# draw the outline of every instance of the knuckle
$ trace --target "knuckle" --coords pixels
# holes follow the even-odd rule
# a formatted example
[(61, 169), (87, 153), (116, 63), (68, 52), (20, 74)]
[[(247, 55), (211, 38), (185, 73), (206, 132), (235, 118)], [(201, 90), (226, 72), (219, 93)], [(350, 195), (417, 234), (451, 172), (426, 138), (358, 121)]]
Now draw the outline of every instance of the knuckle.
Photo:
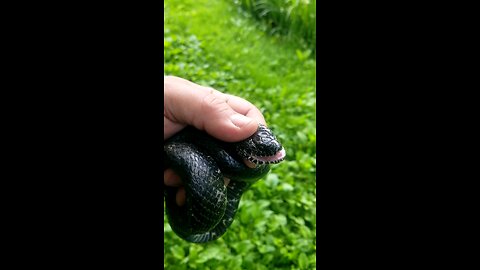
[(208, 94), (203, 98), (201, 103), (202, 111), (207, 112), (215, 111), (216, 110), (221, 106), (224, 101), (217, 93), (213, 92)]

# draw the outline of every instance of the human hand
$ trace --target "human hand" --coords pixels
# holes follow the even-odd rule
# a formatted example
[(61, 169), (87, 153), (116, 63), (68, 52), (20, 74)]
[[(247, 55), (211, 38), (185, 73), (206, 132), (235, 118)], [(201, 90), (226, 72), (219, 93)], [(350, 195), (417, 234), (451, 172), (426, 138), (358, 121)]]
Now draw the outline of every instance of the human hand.
[[(181, 78), (167, 75), (164, 79), (164, 140), (168, 139), (188, 125), (196, 127), (197, 129), (205, 131), (212, 136), (224, 141), (230, 142), (234, 142), (243, 140), (254, 134), (257, 130), (259, 123), (266, 125), (264, 117), (258, 109), (251, 103), (239, 97), (222, 93), (214, 89), (202, 86)], [(177, 204), (181, 206), (185, 203), (185, 190), (182, 186), (181, 178), (170, 169), (164, 170), (164, 184), (168, 186), (178, 187), (176, 198)]]

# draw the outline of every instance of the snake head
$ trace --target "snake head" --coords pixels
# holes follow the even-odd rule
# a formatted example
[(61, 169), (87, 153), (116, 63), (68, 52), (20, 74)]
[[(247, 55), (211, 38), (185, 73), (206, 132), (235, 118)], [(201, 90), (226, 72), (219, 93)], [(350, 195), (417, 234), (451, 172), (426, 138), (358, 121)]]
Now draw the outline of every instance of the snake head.
[(260, 123), (258, 130), (251, 136), (245, 140), (241, 142), (237, 143), (237, 152), (241, 157), (250, 161), (256, 164), (273, 164), (281, 162), (285, 159), (286, 153), (284, 149), (280, 143), (276, 138), (270, 129)]

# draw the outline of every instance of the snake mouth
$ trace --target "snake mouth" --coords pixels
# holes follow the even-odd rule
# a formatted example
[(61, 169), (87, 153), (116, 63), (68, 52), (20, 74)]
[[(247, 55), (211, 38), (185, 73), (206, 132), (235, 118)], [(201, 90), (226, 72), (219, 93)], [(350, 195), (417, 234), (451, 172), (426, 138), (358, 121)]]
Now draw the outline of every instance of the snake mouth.
[(284, 160), (286, 156), (286, 152), (283, 147), (282, 149), (273, 155), (269, 156), (260, 156), (250, 155), (247, 159), (252, 162), (256, 164), (275, 164), (280, 162)]

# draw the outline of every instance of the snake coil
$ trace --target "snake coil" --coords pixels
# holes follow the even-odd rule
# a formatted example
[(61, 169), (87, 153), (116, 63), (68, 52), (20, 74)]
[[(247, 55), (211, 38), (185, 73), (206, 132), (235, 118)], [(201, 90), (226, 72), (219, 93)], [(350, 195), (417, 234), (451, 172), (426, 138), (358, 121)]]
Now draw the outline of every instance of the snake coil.
[[(164, 144), (164, 152), (165, 168), (172, 168), (180, 177), (185, 187), (186, 195), (186, 203), (182, 206), (178, 206), (176, 202), (176, 188), (166, 187), (164, 195), (168, 220), (173, 231), (184, 240), (196, 243), (203, 243), (215, 240), (222, 236), (232, 223), (238, 207), (241, 196), (250, 186), (269, 172), (269, 164), (281, 162), (285, 157), (285, 151), (271, 131), (263, 125), (259, 125), (257, 132), (245, 140), (234, 143), (229, 143), (218, 140), (201, 131), (189, 126), (168, 140)], [(255, 164), (254, 168), (245, 165), (245, 160)]]

